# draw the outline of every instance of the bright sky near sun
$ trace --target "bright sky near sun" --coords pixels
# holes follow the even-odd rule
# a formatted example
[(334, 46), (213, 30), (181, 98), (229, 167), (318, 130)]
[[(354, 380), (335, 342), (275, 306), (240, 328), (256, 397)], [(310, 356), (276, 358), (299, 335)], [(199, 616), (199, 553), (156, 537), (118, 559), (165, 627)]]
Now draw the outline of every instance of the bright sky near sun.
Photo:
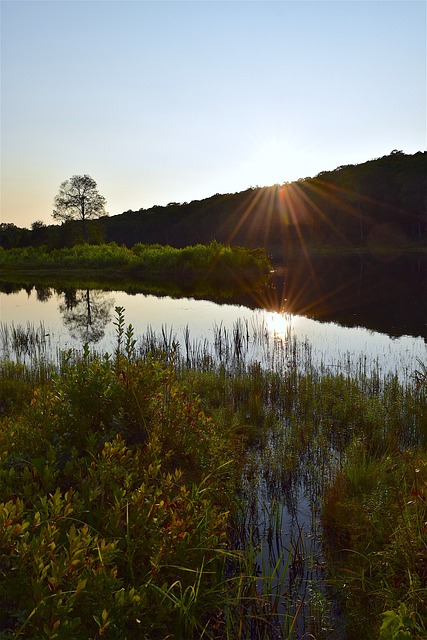
[(106, 197), (110, 215), (175, 201), (182, 202), (306, 177), (345, 164), (353, 164), (389, 154), (395, 148), (411, 154), (426, 148), (426, 1), (313, 0), (264, 1), (37, 1), (1, 0), (1, 113), (2, 221), (28, 228), (37, 219), (51, 225), (53, 201), (61, 182), (76, 174), (89, 174), (96, 180), (100, 193)]

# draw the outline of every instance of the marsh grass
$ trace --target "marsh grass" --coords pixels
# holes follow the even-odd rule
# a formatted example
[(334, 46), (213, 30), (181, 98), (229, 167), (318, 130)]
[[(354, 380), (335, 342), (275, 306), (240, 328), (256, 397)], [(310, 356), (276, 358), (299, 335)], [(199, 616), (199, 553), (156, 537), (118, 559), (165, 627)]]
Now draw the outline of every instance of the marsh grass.
[(42, 322), (37, 326), (29, 322), (25, 325), (11, 323), (10, 325), (2, 322), (0, 325), (0, 341), (2, 357), (9, 358), (13, 356), (19, 359), (24, 358), (46, 358), (50, 355), (52, 346), (50, 339), (50, 335)]
[(21, 411), (23, 403), (29, 401), (35, 387), (45, 383), (54, 369), (51, 356), (51, 346), (50, 337), (42, 323), (37, 327), (30, 323), (26, 325), (19, 325), (0, 323), (0, 377), (1, 381), (0, 390), (0, 416)]
[(45, 247), (27, 247), (23, 249), (0, 250), (0, 269), (12, 273), (22, 271), (53, 271), (85, 275), (101, 272), (114, 273), (136, 278), (160, 275), (166, 275), (173, 280), (196, 278), (207, 279), (219, 283), (233, 274), (244, 283), (265, 279), (272, 267), (264, 249), (250, 249), (237, 246), (227, 246), (214, 241), (207, 245), (197, 245), (180, 248), (165, 245), (136, 243), (131, 249), (113, 242), (99, 245), (80, 244), (70, 248), (49, 250)]
[[(323, 519), (330, 564), (335, 567), (334, 578), (345, 601), (353, 638), (367, 628), (372, 629), (366, 636), (370, 638), (427, 637), (426, 603), (427, 599), (427, 558), (426, 535), (427, 511), (427, 462), (425, 453), (406, 450), (385, 451), (382, 455), (368, 453), (363, 443), (357, 442), (349, 452), (346, 465), (326, 493)], [(385, 621), (380, 631), (381, 614)]]
[[(238, 323), (230, 333), (218, 326), (213, 347), (192, 342), (188, 330), (181, 345), (170, 328), (136, 339), (134, 328), (125, 324), (124, 308), (116, 308), (116, 347), (102, 356), (88, 349), (63, 352), (54, 364), (35, 357), (1, 361), (2, 414), (0, 425), (0, 485), (3, 501), (0, 507), (0, 596), (4, 604), (0, 617), (2, 637), (78, 638), (209, 638), (216, 639), (289, 638), (341, 638), (330, 589), (335, 586), (348, 623), (347, 638), (386, 638), (391, 628), (418, 637), (425, 632), (425, 567), (427, 391), (420, 362), (413, 378), (402, 382), (394, 373), (383, 377), (374, 364), (368, 376), (366, 362), (343, 362), (337, 367), (314, 363), (310, 345), (292, 339), (267, 341), (265, 328)], [(2, 332), (3, 342), (11, 343), (12, 333)]]

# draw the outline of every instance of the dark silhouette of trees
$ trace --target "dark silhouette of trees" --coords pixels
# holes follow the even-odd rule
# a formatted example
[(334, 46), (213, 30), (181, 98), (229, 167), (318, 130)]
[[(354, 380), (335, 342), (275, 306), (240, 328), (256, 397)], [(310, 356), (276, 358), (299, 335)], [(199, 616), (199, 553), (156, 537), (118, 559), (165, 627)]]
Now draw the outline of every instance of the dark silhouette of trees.
[(11, 223), (0, 223), (0, 246), (6, 249), (23, 247), (28, 245), (31, 236), (30, 231), (24, 228), (18, 228), (15, 224)]
[(215, 240), (222, 243), (238, 244), (251, 247), (264, 246), (273, 257), (278, 259), (292, 251), (308, 250), (312, 247), (333, 246), (342, 249), (367, 246), (368, 240), (376, 237), (382, 242), (392, 241), (394, 236), (377, 233), (378, 229), (385, 229), (384, 225), (392, 225), (400, 244), (427, 245), (427, 152), (419, 152), (411, 156), (395, 150), (389, 155), (357, 165), (343, 165), (332, 171), (324, 171), (314, 177), (263, 188), (250, 188), (243, 192), (231, 194), (216, 194), (206, 199), (183, 204), (171, 203), (167, 206), (126, 212), (101, 221), (105, 230), (105, 240), (131, 246), (137, 242), (167, 244), (178, 247)]
[(31, 230), (33, 231), (37, 231), (41, 229), (46, 228), (46, 224), (43, 221), (39, 220), (35, 220), (31, 225)]
[(54, 220), (60, 220), (64, 222), (78, 219), (81, 223), (84, 239), (87, 243), (89, 239), (87, 228), (87, 221), (99, 218), (108, 215), (105, 209), (106, 200), (98, 191), (96, 182), (90, 176), (85, 174), (84, 176), (75, 175), (60, 185), (60, 190), (54, 201), (54, 210), (52, 216)]
[(111, 317), (112, 309), (114, 301), (109, 295), (104, 292), (95, 290), (77, 290), (73, 291), (68, 289), (63, 292), (64, 296), (63, 302), (59, 303), (59, 311), (63, 318), (63, 323), (68, 329), (73, 339), (79, 340), (83, 343), (93, 343), (97, 342), (103, 338), (105, 333), (105, 328)]
[[(217, 194), (205, 199), (180, 204), (172, 202), (165, 206), (154, 206), (149, 209), (129, 210), (119, 215), (104, 218), (104, 201), (97, 191), (95, 183), (87, 176), (76, 176), (62, 186), (55, 215), (65, 223), (60, 226), (38, 227), (31, 231), (10, 225), (0, 225), (0, 245), (5, 248), (45, 245), (49, 248), (60, 248), (86, 241), (97, 244), (114, 242), (130, 247), (137, 243), (170, 245), (180, 247), (213, 241), (250, 247), (264, 246), (273, 259), (280, 261), (283, 256), (325, 246), (346, 250), (356, 247), (368, 248), (373, 240), (388, 244), (397, 238), (401, 247), (412, 245), (424, 248), (427, 244), (427, 152), (417, 152), (413, 156), (394, 149), (389, 155), (356, 165), (343, 165), (332, 171), (323, 171), (316, 176), (263, 188), (251, 188), (239, 193)], [(74, 179), (87, 179), (95, 185), (95, 192), (102, 200), (94, 199), (94, 216), (87, 206), (86, 193), (78, 188), (71, 199), (62, 197)], [(393, 229), (393, 234), (380, 232)]]
[(40, 246), (48, 244), (49, 236), (49, 230), (47, 226), (44, 222), (40, 220), (35, 220), (31, 225), (31, 246)]

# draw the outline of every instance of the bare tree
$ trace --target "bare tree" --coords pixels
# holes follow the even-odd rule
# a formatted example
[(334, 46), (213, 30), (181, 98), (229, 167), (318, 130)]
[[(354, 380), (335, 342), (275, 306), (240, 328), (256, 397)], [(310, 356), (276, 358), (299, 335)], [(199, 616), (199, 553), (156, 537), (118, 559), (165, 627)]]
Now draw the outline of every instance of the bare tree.
[(88, 241), (88, 237), (86, 221), (108, 215), (105, 209), (106, 200), (98, 191), (96, 182), (88, 175), (74, 175), (68, 180), (63, 182), (60, 186), (59, 192), (54, 201), (54, 210), (52, 214), (53, 219), (65, 221), (76, 220), (80, 220), (82, 225), (83, 232), (85, 240)]

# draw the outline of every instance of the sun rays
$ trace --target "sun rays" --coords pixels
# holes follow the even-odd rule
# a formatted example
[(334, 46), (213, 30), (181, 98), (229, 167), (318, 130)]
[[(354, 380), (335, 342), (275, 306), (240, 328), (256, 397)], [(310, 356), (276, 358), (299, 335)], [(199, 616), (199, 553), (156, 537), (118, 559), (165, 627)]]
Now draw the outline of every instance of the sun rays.
[[(289, 252), (291, 242), (295, 250), (295, 244), (299, 252), (306, 255), (311, 248), (320, 244), (331, 244), (343, 247), (350, 246), (352, 240), (363, 239), (366, 227), (372, 222), (366, 211), (378, 205), (374, 199), (362, 194), (359, 189), (344, 184), (336, 184), (322, 176), (280, 185), (252, 188), (248, 190), (233, 214), (234, 227), (229, 231), (227, 240), (230, 244), (240, 237), (250, 244), (277, 245), (281, 242), (283, 253)], [(354, 236), (349, 237), (349, 226)]]
[[(341, 184), (333, 183), (326, 174), (315, 178), (249, 190), (243, 194), (238, 205), (227, 220), (229, 227), (227, 242), (231, 244), (241, 243), (251, 246), (266, 246), (271, 253), (274, 265), (288, 265), (288, 272), (276, 272), (272, 278), (271, 285), (254, 295), (258, 302), (275, 313), (294, 313), (310, 315), (324, 308), (342, 304), (342, 290), (351, 286), (352, 282), (342, 282), (338, 288), (324, 287), (328, 274), (324, 273), (316, 256), (331, 246), (340, 253), (347, 254), (352, 248), (352, 240), (357, 241), (364, 237), (370, 224), (369, 210), (378, 205), (367, 196), (362, 196), (360, 190), (346, 185), (345, 176), (341, 176)], [(299, 272), (297, 278), (294, 272), (296, 268)]]

